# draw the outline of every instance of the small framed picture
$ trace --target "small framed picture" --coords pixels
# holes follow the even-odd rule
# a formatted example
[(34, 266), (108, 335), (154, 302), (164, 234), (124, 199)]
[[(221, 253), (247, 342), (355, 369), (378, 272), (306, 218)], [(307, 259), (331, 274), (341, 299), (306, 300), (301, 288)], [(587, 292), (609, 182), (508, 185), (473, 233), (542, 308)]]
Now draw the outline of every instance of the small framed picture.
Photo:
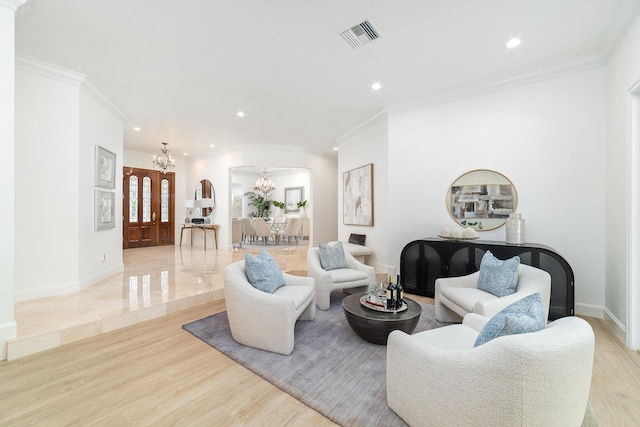
[(105, 149), (99, 146), (95, 146), (95, 186), (111, 189), (115, 189), (115, 184), (116, 158), (116, 154)]
[(115, 228), (115, 193), (99, 190), (95, 190), (95, 231)]
[(290, 187), (284, 189), (285, 199), (285, 213), (297, 213), (301, 211), (297, 205), (297, 203), (304, 200), (304, 187)]

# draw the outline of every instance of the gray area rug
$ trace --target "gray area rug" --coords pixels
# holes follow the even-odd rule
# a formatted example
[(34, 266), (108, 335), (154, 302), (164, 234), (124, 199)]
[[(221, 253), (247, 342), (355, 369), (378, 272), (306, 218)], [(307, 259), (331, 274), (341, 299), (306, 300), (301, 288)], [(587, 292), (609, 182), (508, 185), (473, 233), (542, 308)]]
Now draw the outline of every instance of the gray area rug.
[[(386, 347), (365, 342), (351, 330), (344, 315), (341, 302), (346, 294), (339, 291), (332, 294), (330, 310), (317, 310), (315, 321), (298, 321), (295, 330), (295, 349), (289, 357), (244, 346), (237, 343), (231, 338), (226, 312), (222, 312), (185, 325), (183, 328), (229, 357), (333, 421), (344, 426), (403, 426), (407, 425), (386, 405)], [(444, 326), (435, 320), (433, 305), (422, 304), (422, 313), (415, 332)]]

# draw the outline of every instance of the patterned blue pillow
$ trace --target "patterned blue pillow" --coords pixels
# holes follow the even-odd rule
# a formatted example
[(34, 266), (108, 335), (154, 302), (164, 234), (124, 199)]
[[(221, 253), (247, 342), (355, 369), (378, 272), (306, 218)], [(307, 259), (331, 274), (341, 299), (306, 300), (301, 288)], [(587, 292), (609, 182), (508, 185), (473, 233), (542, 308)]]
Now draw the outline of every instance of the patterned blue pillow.
[(251, 285), (260, 290), (265, 292), (272, 293), (281, 286), (284, 286), (284, 277), (275, 259), (264, 249), (260, 253), (257, 258), (249, 253), (245, 254), (245, 270), (247, 278)]
[(534, 293), (515, 302), (505, 308), (490, 319), (485, 325), (479, 334), (475, 342), (474, 347), (481, 345), (498, 337), (507, 335), (534, 332), (544, 329), (546, 324), (544, 306), (541, 297), (539, 293)]
[(330, 246), (320, 243), (318, 245), (320, 253), (320, 261), (321, 265), (324, 270), (330, 270), (342, 268), (346, 268), (347, 264), (342, 243), (343, 242), (339, 241), (332, 246)]
[(487, 251), (481, 260), (480, 271), (478, 281), (478, 288), (499, 297), (503, 297), (515, 293), (518, 280), (518, 270), (520, 262), (520, 258), (516, 256), (510, 259), (503, 261), (495, 258), (491, 252)]

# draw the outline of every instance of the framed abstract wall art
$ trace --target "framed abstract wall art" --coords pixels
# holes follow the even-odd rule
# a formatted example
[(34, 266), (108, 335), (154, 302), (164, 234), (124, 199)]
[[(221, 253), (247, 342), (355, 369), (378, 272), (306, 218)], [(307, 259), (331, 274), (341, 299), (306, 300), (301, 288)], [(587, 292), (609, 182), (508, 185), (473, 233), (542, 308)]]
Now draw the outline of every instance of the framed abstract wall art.
[(357, 225), (374, 226), (374, 214), (373, 169), (373, 164), (368, 164), (343, 173), (343, 223), (346, 225)]

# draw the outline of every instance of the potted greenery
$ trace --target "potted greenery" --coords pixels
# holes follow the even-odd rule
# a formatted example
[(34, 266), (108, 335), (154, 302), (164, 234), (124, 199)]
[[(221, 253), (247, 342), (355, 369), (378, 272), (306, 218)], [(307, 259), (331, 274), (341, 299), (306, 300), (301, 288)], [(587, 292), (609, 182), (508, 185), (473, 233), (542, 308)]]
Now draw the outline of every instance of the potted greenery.
[(299, 209), (299, 217), (301, 218), (305, 218), (306, 216), (306, 210), (307, 200), (302, 201), (298, 202), (297, 201), (297, 206)]
[(285, 206), (284, 202), (274, 201), (273, 200), (273, 204), (276, 208), (274, 215), (275, 218), (282, 216)]
[(255, 189), (254, 191), (245, 193), (245, 194), (250, 200), (249, 205), (256, 207), (257, 211), (251, 214), (252, 217), (258, 217), (269, 218), (269, 213), (270, 207), (272, 202), (269, 199), (270, 194), (266, 194)]

